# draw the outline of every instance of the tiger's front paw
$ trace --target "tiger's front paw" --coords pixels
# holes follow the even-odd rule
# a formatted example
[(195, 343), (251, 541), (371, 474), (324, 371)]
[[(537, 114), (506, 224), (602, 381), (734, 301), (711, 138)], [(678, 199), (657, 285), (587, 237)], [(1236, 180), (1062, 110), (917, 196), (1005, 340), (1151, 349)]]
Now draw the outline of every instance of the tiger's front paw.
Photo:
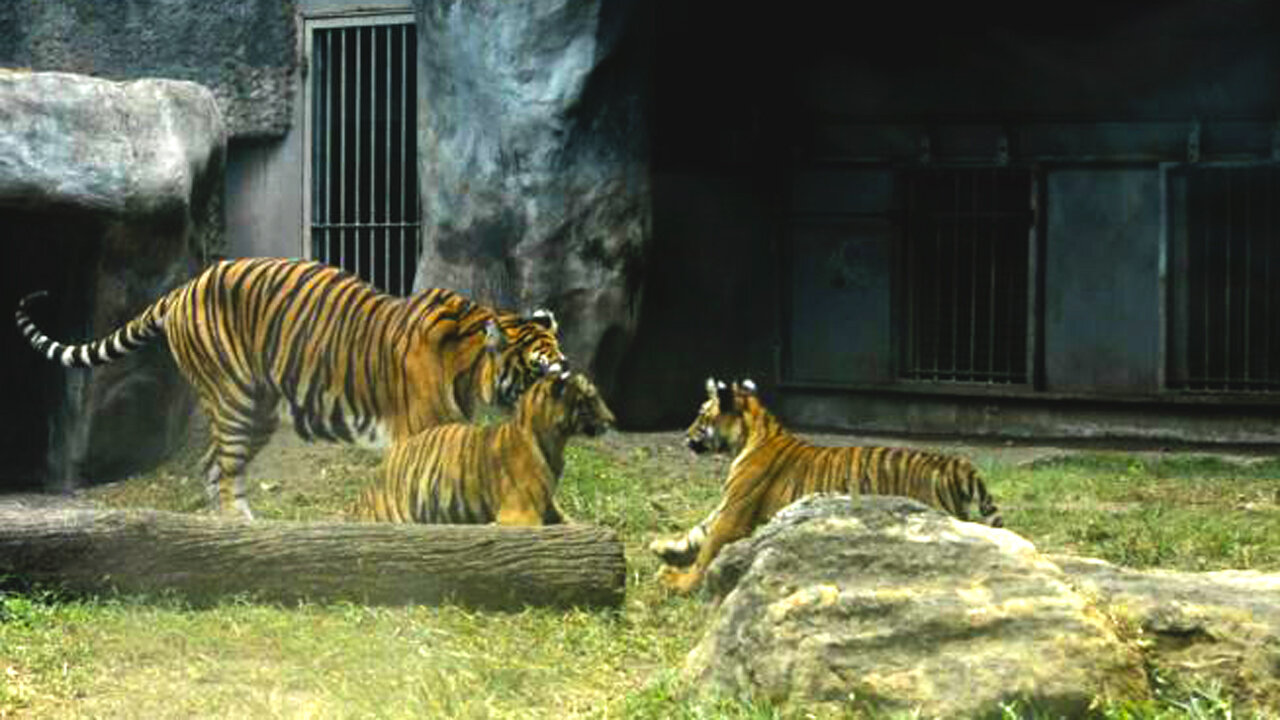
[(669, 590), (677, 594), (686, 595), (694, 591), (699, 585), (702, 573), (696, 570), (683, 570), (669, 566), (664, 566), (658, 571), (657, 580)]
[(651, 542), (648, 547), (650, 551), (660, 559), (666, 565), (677, 567), (688, 567), (697, 557), (697, 548), (692, 548), (684, 537), (679, 540), (657, 539)]

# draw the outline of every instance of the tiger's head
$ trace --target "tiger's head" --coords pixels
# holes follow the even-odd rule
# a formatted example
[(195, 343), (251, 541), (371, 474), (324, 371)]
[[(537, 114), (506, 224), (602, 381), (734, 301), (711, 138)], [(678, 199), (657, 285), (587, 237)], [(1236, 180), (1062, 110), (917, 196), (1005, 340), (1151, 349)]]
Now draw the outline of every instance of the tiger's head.
[(509, 407), (514, 406), (525, 391), (544, 375), (562, 372), (569, 365), (559, 346), (557, 323), (552, 311), (539, 309), (527, 315), (511, 313), (501, 314), (486, 323), (485, 346), (493, 361), (494, 374), (491, 388), (496, 394), (497, 403)]
[(686, 444), (695, 454), (736, 452), (744, 443), (748, 431), (746, 413), (749, 404), (747, 399), (755, 396), (756, 388), (755, 383), (748, 379), (730, 386), (709, 377), (706, 383), (707, 398), (700, 407), (698, 415), (686, 431)]
[(584, 374), (561, 371), (552, 373), (536, 382), (523, 396), (519, 412), (541, 427), (554, 427), (561, 436), (585, 435), (594, 437), (602, 434), (615, 424), (615, 417), (592, 382)]

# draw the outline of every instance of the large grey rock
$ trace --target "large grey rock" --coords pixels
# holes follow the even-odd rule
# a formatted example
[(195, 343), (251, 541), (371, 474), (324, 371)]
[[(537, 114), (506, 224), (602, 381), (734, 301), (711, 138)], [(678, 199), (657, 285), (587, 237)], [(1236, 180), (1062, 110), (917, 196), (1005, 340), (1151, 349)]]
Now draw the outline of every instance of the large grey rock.
[(1135, 624), (1142, 634), (1153, 667), (1201, 684), (1216, 684), (1244, 706), (1263, 713), (1280, 713), (1280, 574), (1233, 570), (1206, 572), (1126, 569), (1097, 559), (1055, 555), (1050, 558), (1070, 576), (1073, 584), (1111, 607), (1114, 613)]
[[(48, 289), (50, 296), (32, 307), (33, 318), (51, 335), (67, 342), (105, 337), (164, 292), (187, 279), (222, 235), (221, 204), (226, 135), (216, 100), (207, 89), (190, 82), (151, 80), (120, 83), (70, 74), (0, 71), (0, 224), (8, 227), (23, 265), (22, 273), (6, 273), (4, 299), (9, 305), (28, 292)], [(48, 386), (36, 393), (21, 387), (26, 404), (10, 410), (25, 424), (47, 426), (47, 456), (39, 473), (49, 489), (68, 489), (89, 480), (106, 480), (149, 466), (179, 444), (192, 407), (192, 396), (161, 342), (100, 369), (67, 371), (39, 357), (14, 332), (5, 353), (25, 362), (24, 383)]]
[(220, 171), (225, 147), (225, 132), (218, 108), (207, 89), (193, 83), (152, 79), (121, 83), (64, 73), (43, 73), (0, 70), (0, 197), (6, 205), (64, 204), (87, 210), (141, 216), (181, 213), (194, 204), (203, 211), (220, 184)]
[(782, 512), (750, 538), (727, 547), (710, 569), (707, 590), (723, 600), (708, 632), (688, 657), (684, 672), (695, 687), (796, 705), (873, 708), (880, 711), (909, 711), (925, 717), (964, 717), (997, 712), (1000, 703), (1018, 699), (1053, 716), (1081, 717), (1096, 697), (1141, 698), (1149, 693), (1140, 653), (1118, 635), (1106, 616), (1070, 586), (1061, 570), (1015, 533), (959, 521), (910, 500), (888, 497), (817, 496), (803, 500)]
[(291, 126), (294, 71), (297, 63), (296, 6), (294, 0), (112, 0), (8, 0), (0, 4), (0, 65), (87, 74), (117, 80), (162, 77), (198, 82), (211, 89), (224, 116), (230, 135), (240, 137), (282, 137)]
[(417, 287), (450, 287), (491, 305), (514, 308), (550, 307), (561, 321), (562, 343), (572, 362), (592, 373), (598, 386), (608, 395), (617, 368), (633, 334), (638, 311), (643, 250), (649, 235), (650, 207), (644, 103), (645, 50), (642, 5), (618, 0), (561, 0), (519, 4), (500, 0), (415, 0), (419, 62), (419, 156), (424, 246), (416, 281)]

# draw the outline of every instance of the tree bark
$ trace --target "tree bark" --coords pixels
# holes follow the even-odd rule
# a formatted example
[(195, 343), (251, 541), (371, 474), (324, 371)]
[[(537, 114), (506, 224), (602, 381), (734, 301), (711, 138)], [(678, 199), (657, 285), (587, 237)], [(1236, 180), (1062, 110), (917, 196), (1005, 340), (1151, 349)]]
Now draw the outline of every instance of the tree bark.
[(103, 510), (83, 508), (35, 508), (0, 504), (0, 572), (63, 587), (73, 592), (174, 593), (197, 605), (240, 594), (259, 601), (288, 603), (345, 601), (381, 605), (454, 603), (483, 609), (517, 609), (527, 606), (620, 607), (626, 591), (623, 547), (612, 530), (592, 525), (567, 525), (532, 528), (517, 527), (246, 520), (145, 510)]

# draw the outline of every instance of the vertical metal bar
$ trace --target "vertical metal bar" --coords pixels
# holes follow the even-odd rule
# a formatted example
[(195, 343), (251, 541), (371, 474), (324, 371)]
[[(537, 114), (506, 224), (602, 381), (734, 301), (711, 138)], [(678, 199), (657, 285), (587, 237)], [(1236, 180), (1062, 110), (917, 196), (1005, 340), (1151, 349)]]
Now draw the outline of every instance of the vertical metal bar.
[(953, 381), (958, 374), (958, 312), (959, 302), (960, 220), (960, 202), (962, 173), (957, 171), (953, 173), (954, 180), (953, 209), (954, 213), (951, 225), (952, 259), (951, 273), (952, 277), (951, 326), (951, 372)]
[[(1008, 292), (1010, 301), (1006, 303), (1008, 307), (1008, 317), (1004, 324), (1006, 333), (1011, 334), (1018, 318), (1018, 312), (1016, 302), (1017, 298), (1015, 286), (1011, 286)], [(1013, 341), (1008, 341), (1004, 350), (1006, 357), (1006, 368), (1008, 377), (1012, 378), (1016, 364), (1015, 360), (1017, 343)], [(1023, 278), (1020, 282), (1025, 283), (1026, 274), (1028, 270), (1028, 263), (1024, 263), (1023, 267), (1012, 269), (1010, 278), (1015, 277), (1014, 273), (1021, 273)], [(1025, 333), (1025, 322), (1021, 330)], [(1030, 197), (1024, 199), (1029, 203)], [(1030, 243), (1030, 237), (1025, 242)]]
[(1225, 227), (1223, 275), (1225, 281), (1223, 291), (1224, 298), (1223, 319), (1224, 330), (1223, 345), (1222, 379), (1224, 390), (1231, 376), (1231, 304), (1232, 246), (1233, 238), (1231, 198), (1232, 193), (1231, 172), (1224, 169), (1221, 173), (1225, 180), (1225, 191), (1222, 195), (1224, 200), (1225, 212)]
[(362, 118), (364, 105), (362, 89), (362, 70), (363, 66), (362, 47), (362, 28), (352, 28), (355, 41), (355, 79), (353, 111), (355, 121), (353, 170), (352, 175), (354, 208), (352, 217), (353, 253), (352, 268), (357, 276), (362, 276), (361, 259), (361, 189), (360, 185), (361, 171)]
[(390, 275), (390, 239), (391, 229), (388, 223), (392, 223), (390, 199), (390, 176), (392, 135), (393, 125), (391, 100), (392, 58), (391, 27), (386, 27), (384, 36), (386, 53), (386, 60), (383, 74), (385, 90), (384, 94), (385, 106), (386, 132), (384, 139), (384, 207), (383, 220), (388, 226), (384, 228), (381, 234), (383, 241), (382, 259), (383, 263), (383, 291), (394, 292)]
[[(321, 109), (324, 105), (324, 73), (326, 68), (323, 53), (319, 48), (313, 48), (312, 58), (313, 66), (311, 75), (312, 89), (312, 99), (311, 116), (312, 120), (311, 155), (310, 201), (311, 207), (311, 245), (309, 249), (310, 257), (314, 259), (319, 256), (318, 243), (314, 227), (320, 217), (321, 184), (320, 179), (321, 163), (320, 140), (324, 136), (319, 126), (322, 113)], [(313, 33), (311, 40), (315, 38)]]
[(376, 286), (377, 265), (376, 248), (376, 201), (375, 197), (377, 161), (377, 150), (376, 145), (377, 109), (378, 105), (376, 97), (377, 79), (377, 43), (379, 28), (375, 26), (369, 29), (369, 69), (368, 104), (370, 115), (368, 134), (369, 140), (367, 199), (367, 221), (370, 225), (366, 232), (366, 242), (368, 249), (368, 281)]
[(918, 211), (917, 194), (918, 177), (912, 177), (908, 185), (908, 196), (907, 203), (908, 213), (906, 230), (907, 234), (905, 265), (902, 272), (904, 297), (906, 308), (905, 356), (906, 360), (905, 374), (912, 378), (918, 366), (918, 348), (915, 335), (917, 309), (916, 296), (917, 292), (914, 281), (915, 247), (918, 240), (919, 223), (915, 216)]
[(410, 26), (406, 25), (401, 27), (402, 43), (401, 84), (401, 127), (400, 150), (400, 206), (401, 210), (400, 251), (401, 258), (400, 271), (400, 294), (408, 296), (410, 289), (407, 285), (409, 278), (405, 253), (406, 237), (405, 226), (410, 220), (406, 211), (405, 199), (406, 195), (406, 168), (408, 111), (407, 102), (407, 83), (409, 62), (408, 51), (408, 30)]
[(1252, 242), (1251, 223), (1251, 194), (1252, 190), (1251, 171), (1246, 169), (1241, 172), (1244, 182), (1244, 206), (1243, 210), (1244, 218), (1243, 226), (1244, 262), (1243, 314), (1242, 323), (1243, 378), (1246, 390), (1251, 376), (1250, 369), (1250, 354), (1249, 341), (1251, 334), (1249, 311), (1251, 303), (1251, 281), (1252, 267), (1251, 246)]
[[(980, 221), (976, 217), (971, 225), (969, 236), (971, 262), (970, 275), (969, 360), (969, 379), (974, 380), (978, 379), (978, 370), (975, 365), (976, 359), (975, 348), (976, 344), (977, 310), (976, 304), (977, 288), (977, 251), (978, 239), (981, 227)], [(973, 176), (971, 203), (976, 214), (979, 210), (978, 193), (978, 171), (974, 171)]]
[(1274, 234), (1276, 229), (1273, 220), (1277, 205), (1274, 189), (1274, 177), (1277, 171), (1273, 166), (1266, 170), (1266, 193), (1264, 197), (1264, 205), (1267, 209), (1265, 219), (1268, 255), (1264, 281), (1265, 291), (1266, 328), (1264, 354), (1267, 363), (1265, 375), (1270, 382), (1274, 383), (1280, 379), (1280, 374), (1275, 373), (1272, 366), (1273, 348), (1271, 342), (1273, 333), (1280, 334), (1280, 330), (1276, 330), (1277, 320), (1272, 314), (1273, 307), (1280, 305), (1280, 299), (1276, 298), (1272, 288), (1272, 265), (1274, 260), (1280, 253), (1280, 239)]
[[(935, 310), (932, 327), (928, 329), (932, 336), (932, 379), (936, 381), (940, 379), (940, 365), (943, 306), (941, 277), (939, 268), (933, 278), (935, 286)], [(935, 258), (941, 259), (943, 244), (942, 237), (943, 227), (939, 214), (940, 206), (931, 203), (929, 210), (935, 238)], [(931, 173), (930, 181), (932, 189), (937, 195), (941, 185), (941, 175), (937, 173)], [(930, 199), (936, 202), (935, 198)]]
[[(1041, 340), (1039, 292), (1042, 275), (1039, 270), (1043, 259), (1042, 249), (1043, 245), (1039, 236), (1039, 226), (1042, 194), (1038, 176), (1026, 170), (1022, 175), (1026, 183), (1024, 199), (1030, 220), (1022, 246), (1023, 267), (1018, 270), (1023, 287), (1023, 316), (1019, 335), (1022, 339), (1022, 372), (1015, 377), (1018, 382), (1032, 384), (1036, 383), (1037, 361), (1037, 349)], [(1010, 366), (1010, 383), (1015, 381), (1011, 361)]]
[[(988, 364), (989, 378), (994, 380), (997, 365), (996, 360), (995, 340), (996, 326), (995, 320), (997, 304), (996, 299), (996, 269), (999, 255), (998, 246), (1005, 229), (1003, 225), (993, 227), (988, 239), (989, 261), (988, 316)], [(992, 193), (993, 201), (1000, 196), (998, 184), (999, 172), (994, 170)]]
[(323, 196), (325, 207), (324, 251), (323, 262), (331, 263), (332, 251), (334, 214), (333, 203), (333, 171), (332, 142), (335, 98), (332, 86), (335, 64), (341, 61), (335, 59), (333, 48), (336, 31), (330, 29), (326, 34), (327, 56), (329, 68), (326, 74), (326, 95), (327, 101), (325, 117), (325, 134), (324, 141), (325, 167)]
[(346, 115), (346, 85), (347, 67), (345, 51), (347, 31), (343, 30), (339, 35), (339, 51), (341, 55), (340, 68), (340, 87), (339, 110), (340, 146), (338, 171), (339, 179), (339, 221), (341, 225), (338, 229), (338, 267), (345, 267), (346, 222), (348, 218), (346, 212), (346, 166), (347, 162), (346, 143), (346, 127), (348, 119)]
[(1211, 293), (1207, 282), (1212, 275), (1208, 266), (1212, 246), (1210, 212), (1210, 198), (1209, 187), (1210, 171), (1205, 171), (1200, 174), (1201, 218), (1203, 225), (1202, 241), (1203, 257), (1205, 261), (1199, 271), (1203, 298), (1203, 309), (1202, 346), (1203, 364), (1201, 368), (1202, 381), (1208, 378), (1210, 365), (1210, 330), (1211, 324), (1210, 297)]

